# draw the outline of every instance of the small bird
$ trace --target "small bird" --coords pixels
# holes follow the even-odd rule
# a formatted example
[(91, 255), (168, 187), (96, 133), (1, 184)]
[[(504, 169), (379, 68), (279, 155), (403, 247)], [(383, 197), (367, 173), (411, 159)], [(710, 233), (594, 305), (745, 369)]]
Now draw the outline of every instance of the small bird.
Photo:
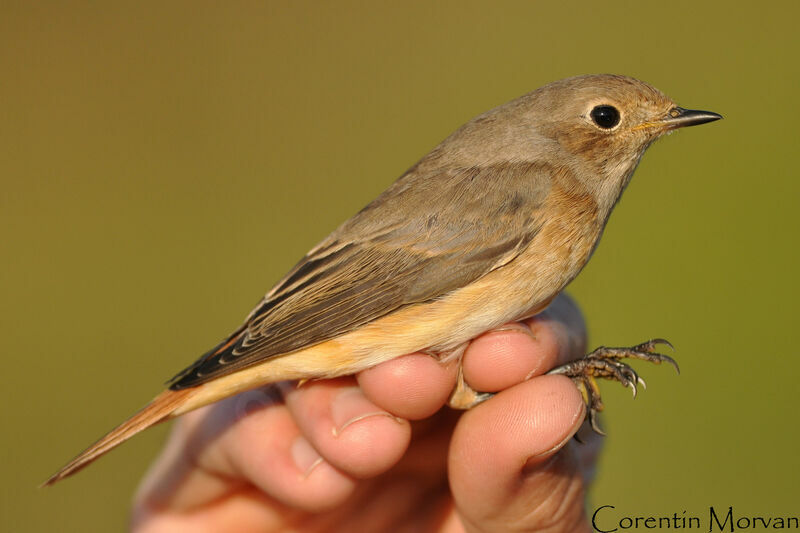
[[(312, 249), (272, 288), (247, 317), (243, 325), (171, 380), (167, 389), (137, 413), (79, 455), (46, 481), (45, 486), (71, 475), (143, 429), (243, 391), (279, 381), (329, 378), (355, 373), (405, 354), (423, 351), (445, 359), (459, 358), (469, 340), (487, 331), (540, 312), (584, 267), (597, 245), (607, 221), (645, 151), (657, 138), (678, 128), (706, 123), (723, 118), (717, 113), (680, 108), (656, 88), (635, 79), (618, 75), (588, 75), (559, 80), (478, 116), (462, 126), (407, 171), (384, 192)], [(667, 342), (657, 339), (629, 348), (602, 348), (551, 371), (571, 377), (583, 394), (589, 417), (596, 430), (595, 413), (603, 408), (595, 377), (610, 378), (632, 388), (643, 381), (622, 359), (634, 358), (675, 364), (670, 357), (656, 353), (656, 346)], [(491, 396), (471, 389), (460, 376), (449, 405), (467, 409)]]

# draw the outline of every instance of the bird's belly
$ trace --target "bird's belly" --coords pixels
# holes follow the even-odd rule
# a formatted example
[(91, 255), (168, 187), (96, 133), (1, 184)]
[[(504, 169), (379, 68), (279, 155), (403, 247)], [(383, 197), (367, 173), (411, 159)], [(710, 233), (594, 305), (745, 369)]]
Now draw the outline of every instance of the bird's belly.
[(436, 300), (407, 306), (333, 339), (294, 352), (272, 357), (259, 364), (216, 379), (200, 386), (190, 401), (175, 412), (176, 416), (230, 395), (262, 385), (283, 380), (325, 378), (352, 374), (403, 355), (420, 351), (446, 352), (456, 348), (483, 333), (511, 321), (528, 317), (542, 310), (578, 273), (590, 256), (599, 232), (572, 233), (566, 230), (570, 225), (551, 224), (543, 229), (524, 251), (512, 261), (477, 280)]
[(442, 352), (451, 350), (485, 332), (509, 322), (532, 316), (544, 309), (555, 296), (578, 274), (589, 258), (600, 231), (584, 230), (579, 233), (573, 232), (574, 224), (553, 224), (545, 227), (522, 253), (509, 263), (489, 273), (478, 280), (439, 299), (406, 307), (332, 341), (348, 347), (358, 364), (368, 362), (370, 366), (397, 356), (422, 350)]

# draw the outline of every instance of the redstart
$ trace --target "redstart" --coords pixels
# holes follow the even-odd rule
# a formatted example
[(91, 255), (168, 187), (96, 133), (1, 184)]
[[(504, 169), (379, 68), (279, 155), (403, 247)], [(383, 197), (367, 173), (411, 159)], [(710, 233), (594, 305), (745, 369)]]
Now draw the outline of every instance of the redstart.
[[(405, 354), (423, 351), (445, 358), (459, 357), (468, 342), (486, 331), (539, 313), (580, 271), (592, 255), (610, 215), (647, 147), (666, 132), (723, 118), (714, 112), (683, 109), (649, 84), (619, 75), (588, 75), (554, 82), (474, 118), (448, 137), (369, 204), (311, 250), (265, 296), (237, 330), (172, 379), (168, 388), (140, 411), (88, 448), (45, 482), (45, 486), (69, 476), (140, 431), (226, 397), (273, 382), (327, 378), (351, 374)], [(655, 362), (675, 362), (655, 351), (659, 339), (628, 348), (603, 348), (551, 371), (570, 376), (582, 391), (591, 422), (602, 406), (594, 377), (612, 378), (635, 390), (640, 378), (622, 359), (637, 358)], [(458, 408), (468, 408), (490, 396), (471, 390), (461, 378), (449, 404)]]

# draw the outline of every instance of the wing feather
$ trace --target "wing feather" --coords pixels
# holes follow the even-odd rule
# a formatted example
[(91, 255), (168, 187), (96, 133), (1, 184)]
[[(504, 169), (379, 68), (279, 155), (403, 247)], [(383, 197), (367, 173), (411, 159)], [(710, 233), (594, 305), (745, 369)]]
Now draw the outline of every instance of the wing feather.
[[(550, 181), (541, 177), (547, 170), (534, 165), (505, 165), (451, 170), (421, 171), (416, 167), (306, 255), (263, 299), (238, 330), (174, 378), (170, 387), (175, 390), (198, 385), (209, 380), (261, 362), (267, 358), (291, 352), (328, 340), (364, 325), (401, 307), (442, 297), (513, 260), (535, 236), (542, 224), (540, 212)], [(480, 187), (467, 183), (482, 180)], [(466, 191), (475, 193), (467, 198)]]

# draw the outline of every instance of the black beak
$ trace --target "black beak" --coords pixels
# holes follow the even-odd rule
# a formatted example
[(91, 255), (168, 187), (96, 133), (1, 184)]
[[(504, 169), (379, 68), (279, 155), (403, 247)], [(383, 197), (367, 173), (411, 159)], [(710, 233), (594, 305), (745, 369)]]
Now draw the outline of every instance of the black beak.
[(710, 111), (694, 110), (690, 110), (679, 107), (673, 107), (666, 117), (659, 122), (669, 129), (673, 129), (690, 126), (698, 125), (718, 120), (724, 118), (719, 114)]

